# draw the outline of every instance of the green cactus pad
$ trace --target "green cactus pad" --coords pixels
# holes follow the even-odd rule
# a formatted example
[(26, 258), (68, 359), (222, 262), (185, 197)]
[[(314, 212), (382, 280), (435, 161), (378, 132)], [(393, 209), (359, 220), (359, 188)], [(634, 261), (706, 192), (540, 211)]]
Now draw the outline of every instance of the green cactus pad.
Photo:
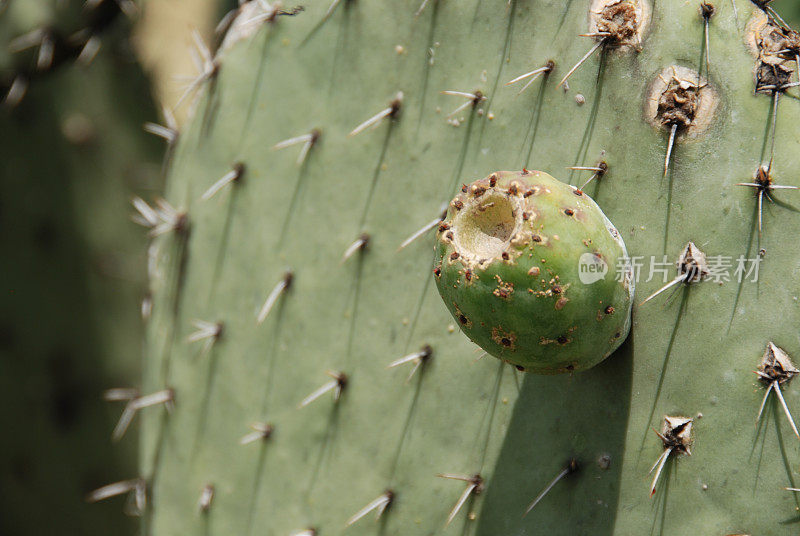
[[(609, 356), (621, 343), (629, 331), (633, 284), (625, 246), (618, 232), (594, 201), (579, 189), (561, 182), (543, 172), (526, 170), (519, 172), (502, 171), (463, 187), (461, 192), (450, 204), (447, 216), (439, 227), (434, 266), (434, 274), (440, 295), (465, 334), (488, 353), (528, 371), (546, 374), (569, 372), (590, 368)], [(624, 267), (618, 277), (616, 266)]]
[[(593, 30), (591, 2), (543, 0), (505, 2), (400, 0), (396, 2), (308, 2), (297, 16), (279, 15), (217, 55), (215, 76), (200, 87), (193, 117), (177, 141), (169, 167), (167, 200), (186, 214), (192, 232), (154, 237), (153, 313), (148, 328), (144, 393), (174, 389), (175, 409), (153, 408), (136, 417), (142, 431), (142, 474), (150, 493), (142, 534), (273, 535), (364, 536), (505, 536), (531, 534), (570, 536), (797, 535), (800, 495), (782, 488), (799, 486), (800, 445), (775, 390), (752, 374), (771, 339), (796, 362), (800, 353), (797, 237), (800, 233), (797, 192), (787, 189), (762, 198), (763, 230), (758, 231), (758, 199), (749, 183), (758, 167), (768, 165), (777, 185), (798, 185), (800, 105), (785, 92), (754, 91), (756, 61), (745, 45), (745, 24), (757, 7), (746, 0), (714, 2), (717, 12), (710, 20), (701, 16), (700, 1), (653, 1), (649, 27), (636, 46), (607, 46), (577, 37)], [(680, 275), (679, 284), (633, 312), (630, 334), (615, 355), (581, 374), (523, 375), (499, 359), (474, 360), (478, 348), (463, 335), (435, 291), (431, 267), (441, 203), (451, 201), (456, 181), (487, 176), (495, 169), (536, 168), (580, 186), (603, 161), (608, 171), (584, 188), (618, 227), (638, 272), (637, 289), (646, 297)], [(225, 334), (208, 347), (188, 340), (195, 320), (225, 323)], [(239, 162), (246, 164), (246, 175), (208, 199), (206, 193)], [(787, 409), (800, 416), (800, 382), (780, 385)], [(685, 279), (700, 264), (695, 248), (707, 254), (704, 282)], [(215, 486), (213, 505), (201, 515), (197, 506), (208, 484)], [(237, 445), (269, 425), (275, 428), (268, 440)], [(689, 264), (674, 266), (689, 241), (695, 244)], [(338, 398), (337, 372), (347, 374), (346, 388)], [(706, 101), (716, 105), (708, 118), (702, 115)], [(295, 275), (290, 288), (284, 286), (287, 269)], [(494, 283), (481, 273), (475, 284)]]

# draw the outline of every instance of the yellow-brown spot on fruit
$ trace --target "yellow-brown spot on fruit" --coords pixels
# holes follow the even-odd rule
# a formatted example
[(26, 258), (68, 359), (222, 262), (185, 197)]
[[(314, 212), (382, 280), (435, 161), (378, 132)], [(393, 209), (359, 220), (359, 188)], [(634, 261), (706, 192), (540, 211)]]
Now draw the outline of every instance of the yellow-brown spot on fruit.
[(463, 313), (456, 302), (453, 302), (453, 306), (455, 311), (455, 316), (461, 326), (465, 328), (471, 328), (473, 324), (471, 320)]
[(500, 327), (492, 327), (492, 340), (499, 345), (509, 350), (516, 350), (516, 342), (517, 338), (516, 334), (510, 332), (506, 332)]
[(499, 298), (509, 300), (514, 291), (514, 285), (509, 282), (504, 282), (498, 274), (494, 277), (497, 281), (497, 288), (493, 289), (493, 294)]
[(486, 191), (486, 188), (480, 185), (473, 185), (470, 189), (470, 193), (475, 197), (479, 197), (483, 195)]
[(543, 337), (540, 340), (540, 345), (557, 344), (561, 346), (564, 346), (572, 342), (572, 339), (564, 335), (560, 335), (554, 339), (551, 339)]

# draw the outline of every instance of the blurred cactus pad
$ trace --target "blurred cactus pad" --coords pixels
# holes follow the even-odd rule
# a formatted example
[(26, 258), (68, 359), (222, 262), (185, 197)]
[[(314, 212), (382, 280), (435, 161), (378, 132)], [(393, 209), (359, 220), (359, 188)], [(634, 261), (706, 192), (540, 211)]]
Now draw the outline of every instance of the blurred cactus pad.
[(134, 385), (141, 374), (142, 324), (137, 308), (145, 289), (145, 238), (127, 218), (132, 195), (152, 195), (159, 190), (159, 157), (163, 149), (141, 129), (142, 122), (156, 117), (147, 82), (133, 55), (127, 37), (130, 25), (116, 3), (108, 1), (93, 7), (81, 1), (12, 0), (0, 3), (0, 237), (3, 254), (0, 271), (4, 291), (0, 315), (0, 424), (4, 439), (0, 444), (0, 534), (134, 534), (136, 522), (120, 514), (119, 504), (89, 505), (83, 498), (95, 487), (136, 474), (136, 442), (113, 446), (108, 433), (117, 418), (117, 409), (101, 401), (104, 388)]
[[(797, 36), (779, 21), (781, 6), (745, 1), (624, 0), (392, 1), (337, 0), (299, 5), (247, 2), (227, 19), (229, 30), (214, 56), (198, 47), (201, 71), (183, 104), (194, 111), (168, 158), (167, 195), (155, 211), (139, 205), (153, 231), (150, 268), (152, 313), (147, 330), (144, 384), (135, 423), (141, 430), (141, 475), (149, 485), (144, 534), (268, 535), (662, 535), (797, 534), (800, 495), (785, 489), (800, 486), (800, 440), (793, 431), (792, 412), (800, 417), (800, 391), (793, 379), (800, 354), (798, 291), (800, 207), (800, 186), (800, 104), (797, 99)], [(436, 291), (434, 251), (441, 214), (462, 188), (499, 170), (539, 170), (592, 198), (619, 232), (638, 276), (629, 336), (611, 356), (589, 370), (550, 376), (522, 372), (473, 345)], [(574, 313), (575, 335), (596, 329), (598, 308)]]

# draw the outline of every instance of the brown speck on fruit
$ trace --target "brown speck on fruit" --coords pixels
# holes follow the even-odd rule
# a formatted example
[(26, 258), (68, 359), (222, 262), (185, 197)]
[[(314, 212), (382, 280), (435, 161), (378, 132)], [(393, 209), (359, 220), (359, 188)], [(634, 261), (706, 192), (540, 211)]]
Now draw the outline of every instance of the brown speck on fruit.
[(471, 328), (473, 324), (471, 320), (464, 314), (458, 306), (456, 302), (452, 302), (455, 310), (455, 316), (458, 320), (459, 324), (463, 327), (467, 328)]
[(527, 198), (535, 194), (533, 189), (528, 189), (523, 195), (524, 198)]
[(533, 266), (535, 267), (531, 267), (528, 271), (528, 275), (535, 277), (536, 277), (540, 274), (540, 270), (539, 267)]
[(479, 197), (485, 193), (486, 192), (486, 188), (482, 186), (478, 185), (473, 185), (470, 190), (471, 190), (471, 194), (475, 197)]
[(569, 299), (565, 297), (561, 297), (556, 301), (555, 305), (555, 309), (557, 310), (561, 310), (568, 303)]
[(462, 193), (467, 193), (468, 189), (467, 185), (462, 183), (461, 190)]
[(494, 174), (492, 174), (489, 179), (489, 183), (490, 187), (494, 188), (497, 182), (497, 176)]
[(493, 294), (499, 298), (509, 300), (514, 291), (514, 287), (513, 283), (508, 282), (504, 282), (498, 274), (494, 277), (497, 281), (497, 288), (493, 289)]
[(492, 327), (492, 340), (497, 344), (507, 349), (512, 350), (516, 350), (516, 335), (512, 332), (509, 333), (504, 331), (501, 327)]
[(564, 214), (571, 217), (572, 216), (574, 215), (574, 211), (572, 209), (568, 208), (566, 209), (564, 209)]
[(452, 252), (449, 257), (451, 261), (454, 261), (458, 259), (460, 255), (459, 254), (458, 252)]
[(445, 236), (447, 240), (452, 242), (454, 239), (454, 235), (452, 231), (448, 231), (445, 235)]
[(604, 311), (605, 313), (605, 314), (609, 315), (614, 314), (615, 310), (613, 306), (607, 306)]
[(502, 251), (501, 257), (504, 261), (508, 261), (510, 258), (509, 253), (504, 251), (503, 253)]
[(440, 264), (435, 267), (434, 266), (433, 272), (436, 278), (440, 278), (441, 276), (441, 270), (442, 272), (441, 264)]
[(450, 225), (448, 223), (444, 222), (443, 222), (439, 224), (439, 229), (438, 227), (439, 232), (443, 232), (450, 229)]
[(566, 345), (572, 342), (573, 340), (564, 335), (561, 335), (554, 339), (549, 339), (545, 337), (541, 337), (539, 343), (541, 345), (558, 344), (562, 346)]
[(525, 372), (525, 368), (523, 366), (519, 365), (515, 365), (516, 370), (520, 371), (521, 372)]
[(463, 207), (463, 202), (457, 199), (456, 199), (452, 202), (452, 206), (457, 210), (461, 210)]
[(519, 190), (518, 186), (516, 182), (512, 182), (509, 186), (507, 191), (509, 196), (518, 196), (519, 192)]

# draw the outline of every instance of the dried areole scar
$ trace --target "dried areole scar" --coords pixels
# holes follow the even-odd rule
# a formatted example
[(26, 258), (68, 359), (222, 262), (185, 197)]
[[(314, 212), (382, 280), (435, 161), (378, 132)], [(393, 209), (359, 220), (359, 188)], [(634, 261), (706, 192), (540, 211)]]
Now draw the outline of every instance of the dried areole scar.
[(487, 353), (533, 373), (552, 374), (584, 370), (602, 361), (622, 343), (630, 328), (630, 312), (634, 285), (625, 246), (619, 233), (592, 199), (574, 187), (563, 183), (543, 172), (524, 170), (520, 172), (501, 171), (467, 185), (450, 204), (446, 218), (438, 228), (434, 272), (439, 292), (461, 330)]
[(587, 60), (596, 52), (602, 48), (607, 49), (618, 48), (640, 50), (646, 32), (649, 26), (652, 10), (649, 0), (593, 0), (590, 6), (588, 14), (589, 31), (579, 36), (593, 38), (596, 42), (583, 57), (568, 71), (558, 85), (560, 87)]
[(754, 69), (756, 76), (757, 83), (767, 71), (772, 71), (778, 76), (789, 75), (796, 69), (800, 53), (800, 33), (778, 24), (762, 11), (754, 10), (753, 14), (746, 27), (744, 36), (745, 44), (748, 50), (756, 60)]
[(650, 487), (650, 498), (655, 495), (657, 484), (663, 469), (670, 455), (691, 455), (690, 448), (693, 442), (692, 431), (693, 419), (679, 416), (665, 416), (661, 432), (655, 431), (655, 432), (661, 440), (663, 445), (663, 451), (651, 468), (650, 473), (656, 471)]
[(683, 283), (687, 285), (700, 282), (706, 279), (710, 273), (705, 253), (696, 246), (693, 242), (688, 242), (676, 262), (677, 274), (675, 278), (663, 286), (644, 300), (640, 305), (643, 305), (662, 293), (680, 283)]
[(644, 117), (653, 126), (666, 132), (668, 137), (663, 176), (667, 175), (675, 143), (681, 139), (698, 137), (711, 126), (719, 99), (716, 92), (700, 74), (693, 70), (682, 66), (673, 65), (663, 69), (654, 79), (647, 90), (644, 105)]
[(772, 391), (776, 394), (795, 436), (800, 440), (800, 434), (784, 398), (780, 386), (787, 384), (800, 372), (795, 366), (786, 352), (772, 342), (768, 342), (767, 347), (758, 368), (755, 372), (766, 388), (757, 416), (756, 422), (760, 421), (767, 399)]

